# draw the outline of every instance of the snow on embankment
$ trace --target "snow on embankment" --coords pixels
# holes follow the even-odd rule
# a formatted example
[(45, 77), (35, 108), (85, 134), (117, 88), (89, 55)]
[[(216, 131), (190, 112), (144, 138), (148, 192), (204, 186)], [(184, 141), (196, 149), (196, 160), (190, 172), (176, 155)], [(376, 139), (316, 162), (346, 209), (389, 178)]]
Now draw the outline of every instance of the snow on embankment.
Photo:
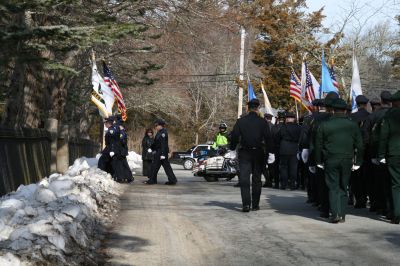
[[(17, 191), (0, 198), (0, 265), (96, 265), (96, 250), (100, 244), (99, 239), (105, 227), (111, 223), (115, 216), (119, 204), (118, 197), (122, 192), (122, 186), (112, 180), (111, 176), (97, 168), (97, 158), (81, 158), (76, 160), (64, 175), (54, 174), (38, 183), (19, 187)], [(132, 168), (138, 165), (137, 155), (131, 153)]]

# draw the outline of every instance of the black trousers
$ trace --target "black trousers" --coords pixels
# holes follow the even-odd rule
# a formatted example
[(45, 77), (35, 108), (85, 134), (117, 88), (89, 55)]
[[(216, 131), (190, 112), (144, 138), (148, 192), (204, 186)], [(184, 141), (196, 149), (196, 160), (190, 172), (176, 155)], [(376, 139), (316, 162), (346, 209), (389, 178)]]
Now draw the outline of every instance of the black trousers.
[(112, 159), (109, 155), (108, 153), (103, 153), (99, 159), (98, 162), (98, 168), (112, 175), (114, 174), (114, 172), (112, 166)]
[(318, 191), (318, 197), (319, 197), (318, 201), (321, 205), (321, 209), (320, 209), (322, 213), (329, 213), (330, 208), (329, 201), (329, 190), (326, 181), (325, 174), (325, 170), (321, 169), (317, 167), (316, 177), (317, 181)]
[(350, 186), (353, 194), (356, 200), (356, 205), (361, 206), (365, 206), (367, 202), (367, 176), (369, 171), (368, 170), (368, 166), (365, 162), (360, 168), (359, 170), (355, 171), (352, 172), (350, 180)]
[[(264, 151), (261, 149), (243, 149), (239, 151), (239, 166), (240, 170), (239, 179), (242, 201), (243, 206), (249, 206), (252, 204), (253, 207), (258, 207), (260, 199), (261, 191), (262, 187), (261, 176), (263, 165), (265, 161), (264, 156)], [(252, 184), (250, 184), (250, 174), (252, 177)], [(250, 192), (250, 186), (252, 186), (251, 193)]]
[(294, 155), (282, 155), (281, 153), (280, 158), (280, 170), (281, 188), (285, 188), (287, 187), (295, 189), (295, 182), (297, 178), (298, 161), (297, 158), (296, 154)]
[(169, 181), (172, 182), (177, 182), (177, 179), (175, 175), (169, 162), (168, 158), (164, 159), (165, 160), (160, 160), (160, 154), (157, 154), (157, 152), (154, 159), (152, 162), (151, 169), (151, 173), (149, 177), (149, 181), (152, 182), (157, 182), (157, 175), (160, 168), (162, 166), (164, 169)]
[(145, 176), (149, 177), (151, 172), (151, 168), (152, 162), (151, 160), (143, 160), (143, 166), (142, 175)]
[(262, 175), (263, 175), (265, 179), (265, 183), (267, 187), (268, 186), (272, 187), (272, 180), (274, 176), (274, 170), (272, 166), (272, 164), (268, 164), (268, 158), (269, 157), (265, 156), (265, 160), (263, 166)]

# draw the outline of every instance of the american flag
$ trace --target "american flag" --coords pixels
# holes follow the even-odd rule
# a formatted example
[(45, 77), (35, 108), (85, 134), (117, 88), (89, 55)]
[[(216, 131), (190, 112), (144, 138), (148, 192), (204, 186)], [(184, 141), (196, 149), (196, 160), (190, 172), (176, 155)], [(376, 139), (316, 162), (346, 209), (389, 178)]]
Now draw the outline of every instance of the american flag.
[(315, 101), (315, 95), (311, 75), (306, 62), (305, 62), (306, 80), (305, 89), (306, 87), (306, 94), (305, 92), (306, 99), (311, 103), (314, 99)]
[(118, 110), (121, 114), (123, 122), (124, 121), (126, 121), (127, 117), (126, 111), (126, 107), (124, 102), (122, 94), (118, 85), (111, 71), (107, 66), (105, 62), (103, 62), (104, 81), (112, 90), (117, 101)]
[(296, 74), (293, 69), (291, 69), (290, 84), (290, 97), (291, 97), (300, 102), (301, 102), (301, 82)]
[(334, 69), (334, 64), (332, 59), (332, 62), (330, 72), (331, 78), (333, 82), (334, 87), (338, 89), (339, 89), (339, 85), (337, 81), (336, 76)]

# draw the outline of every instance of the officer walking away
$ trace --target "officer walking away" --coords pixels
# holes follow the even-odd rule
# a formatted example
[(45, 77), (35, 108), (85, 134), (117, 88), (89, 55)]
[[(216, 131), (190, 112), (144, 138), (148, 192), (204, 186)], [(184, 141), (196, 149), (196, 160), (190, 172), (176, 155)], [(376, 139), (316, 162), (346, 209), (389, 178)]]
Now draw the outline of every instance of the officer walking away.
[(113, 139), (118, 135), (118, 131), (116, 127), (114, 125), (114, 118), (115, 117), (111, 116), (104, 120), (104, 125), (107, 130), (106, 129), (105, 136), (105, 146), (102, 152), (98, 162), (98, 168), (112, 175), (113, 175), (114, 172), (112, 168), (112, 158), (115, 154), (115, 142)]
[(152, 163), (150, 176), (149, 180), (144, 183), (149, 184), (147, 185), (157, 184), (157, 175), (159, 170), (162, 165), (167, 175), (168, 181), (164, 184), (169, 185), (174, 185), (177, 183), (177, 179), (173, 171), (168, 159), (169, 150), (168, 141), (168, 133), (165, 127), (166, 123), (163, 119), (157, 119), (154, 124), (155, 124), (155, 128), (157, 132), (153, 143), (149, 152), (154, 152), (154, 159)]
[(379, 159), (380, 163), (387, 163), (391, 179), (391, 186), (393, 201), (393, 215), (391, 221), (394, 224), (400, 224), (400, 90), (391, 96), (392, 107), (385, 115), (381, 127), (379, 149)]
[[(272, 186), (272, 180), (275, 174), (274, 173), (275, 168), (274, 170), (273, 164), (270, 164), (269, 165), (267, 156), (265, 156), (265, 161), (262, 173), (265, 179), (265, 183), (264, 183), (263, 187), (267, 187), (271, 188)], [(272, 114), (266, 113), (264, 115), (264, 119), (267, 124), (269, 128), (271, 133), (272, 133), (272, 129), (274, 125), (272, 122), (273, 116)]]
[[(251, 206), (254, 211), (259, 210), (259, 204), (262, 186), (261, 177), (262, 169), (265, 162), (264, 156), (266, 156), (264, 152), (266, 150), (269, 154), (271, 137), (269, 128), (263, 119), (258, 114), (260, 103), (258, 99), (252, 99), (248, 104), (249, 113), (241, 118), (238, 119), (231, 134), (231, 140), (230, 149), (235, 150), (240, 141), (239, 156), (239, 165), (240, 171), (239, 178), (241, 193), (243, 207), (242, 212), (249, 212)], [(252, 193), (250, 193), (250, 175), (252, 175)]]
[(150, 175), (151, 170), (151, 166), (153, 159), (154, 156), (152, 152), (153, 151), (149, 152), (149, 148), (151, 151), (151, 147), (154, 141), (153, 134), (154, 134), (152, 128), (147, 128), (149, 129), (146, 129), (145, 135), (142, 141), (142, 156), (143, 168), (142, 175), (145, 176), (149, 177)]
[(112, 159), (112, 163), (115, 175), (115, 179), (118, 181), (125, 181), (131, 184), (134, 180), (133, 175), (128, 163), (127, 158), (129, 154), (128, 145), (128, 136), (125, 129), (124, 122), (121, 115), (116, 115), (116, 126), (119, 131), (119, 138), (120, 142), (119, 143), (117, 152)]
[[(367, 198), (367, 184), (368, 176), (370, 173), (369, 168), (370, 170), (370, 159), (366, 158), (367, 154), (365, 151), (364, 156), (363, 164), (360, 169), (351, 173), (350, 183), (350, 187), (351, 195), (354, 195), (356, 202), (354, 206), (356, 208), (366, 208)], [(364, 95), (360, 95), (355, 98), (358, 109), (358, 111), (350, 115), (350, 119), (355, 122), (356, 122), (360, 129), (364, 127), (365, 122), (370, 114), (367, 110), (367, 106), (369, 101)], [(365, 141), (364, 130), (361, 130), (363, 140)], [(367, 143), (363, 143), (365, 149), (366, 144)]]
[(333, 108), (333, 114), (328, 120), (321, 123), (317, 131), (315, 146), (315, 159), (318, 168), (325, 169), (325, 177), (329, 192), (329, 201), (331, 212), (330, 223), (345, 222), (346, 209), (347, 203), (347, 189), (351, 171), (359, 169), (363, 159), (363, 146), (361, 133), (357, 125), (346, 117), (347, 104), (341, 99), (335, 99), (330, 103), (330, 107)]
[(285, 123), (280, 129), (278, 133), (278, 137), (280, 142), (280, 148), (279, 152), (280, 156), (280, 169), (281, 189), (286, 189), (287, 187), (294, 191), (296, 185), (295, 182), (297, 179), (298, 159), (297, 161), (298, 146), (301, 130), (301, 126), (296, 123), (295, 114), (288, 112), (285, 116)]

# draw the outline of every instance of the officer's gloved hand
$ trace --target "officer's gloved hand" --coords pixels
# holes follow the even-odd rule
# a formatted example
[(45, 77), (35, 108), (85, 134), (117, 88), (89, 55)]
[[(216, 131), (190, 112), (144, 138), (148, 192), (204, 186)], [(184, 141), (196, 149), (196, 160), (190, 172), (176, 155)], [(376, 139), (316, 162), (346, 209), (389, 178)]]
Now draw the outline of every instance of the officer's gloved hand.
[(353, 165), (351, 170), (354, 171), (356, 171), (361, 167), (357, 165)]
[(110, 157), (112, 157), (116, 154), (113, 152), (111, 152), (109, 153)]
[(372, 158), (371, 161), (374, 165), (379, 165), (379, 160), (376, 158)]
[(316, 167), (314, 166), (309, 166), (309, 171), (314, 174), (316, 173)]
[(317, 164), (317, 167), (321, 169), (324, 169), (324, 165), (322, 164)]
[(161, 157), (160, 155), (160, 160), (162, 160), (166, 159), (166, 157), (162, 155)]
[(152, 153), (152, 149), (150, 147), (147, 151), (148, 153)]
[(384, 158), (379, 161), (381, 164), (386, 164), (386, 159)]
[(268, 164), (273, 164), (275, 161), (275, 155), (273, 153), (269, 153), (268, 160)]
[(308, 162), (309, 154), (309, 149), (303, 149), (301, 153), (301, 157), (304, 163), (307, 163)]

